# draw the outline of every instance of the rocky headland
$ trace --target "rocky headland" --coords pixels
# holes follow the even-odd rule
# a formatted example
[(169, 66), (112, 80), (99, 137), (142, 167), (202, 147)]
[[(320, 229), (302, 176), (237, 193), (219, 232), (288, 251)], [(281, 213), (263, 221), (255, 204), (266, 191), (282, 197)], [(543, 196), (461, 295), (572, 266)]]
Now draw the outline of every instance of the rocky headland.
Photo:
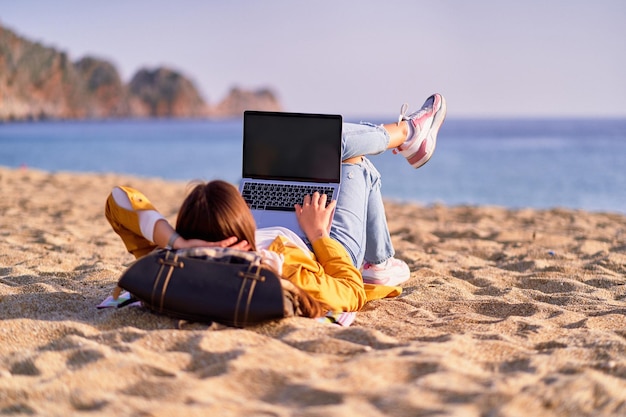
[(251, 91), (233, 87), (227, 96), (214, 104), (206, 102), (191, 79), (175, 70), (162, 67), (149, 69), (145, 68), (138, 70), (128, 83), (124, 82), (115, 66), (106, 60), (88, 56), (72, 62), (65, 52), (31, 41), (0, 25), (0, 121), (60, 119), (145, 118), (151, 117), (192, 118), (218, 118), (239, 117), (245, 109), (278, 111), (282, 109), (275, 93), (269, 87)]

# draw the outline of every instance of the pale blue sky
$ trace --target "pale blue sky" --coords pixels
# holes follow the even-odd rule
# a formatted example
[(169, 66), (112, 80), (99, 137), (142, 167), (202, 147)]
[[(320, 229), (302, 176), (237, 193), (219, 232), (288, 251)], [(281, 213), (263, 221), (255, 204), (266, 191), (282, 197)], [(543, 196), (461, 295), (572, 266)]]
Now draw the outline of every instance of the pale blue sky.
[(603, 116), (626, 117), (626, 0), (473, 0), (439, 0), (425, 1), (397, 0), (275, 1), (125, 0), (92, 1), (66, 0), (0, 0), (0, 23), (31, 39), (67, 52), (73, 61), (89, 54), (114, 62), (126, 82), (138, 68), (167, 65), (192, 78), (208, 102), (216, 103), (235, 85), (252, 89), (268, 86), (276, 91), (287, 111), (340, 113), (346, 116), (394, 116), (404, 100), (416, 109), (430, 92), (441, 91), (448, 99), (450, 117)]

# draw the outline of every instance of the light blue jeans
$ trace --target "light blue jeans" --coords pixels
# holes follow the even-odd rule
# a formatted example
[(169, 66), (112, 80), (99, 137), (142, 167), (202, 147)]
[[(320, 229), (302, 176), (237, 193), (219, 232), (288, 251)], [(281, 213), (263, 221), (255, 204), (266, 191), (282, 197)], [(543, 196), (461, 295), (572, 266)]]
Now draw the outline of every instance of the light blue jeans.
[[(342, 176), (341, 185), (330, 235), (343, 245), (351, 256), (354, 264), (358, 269), (365, 262), (376, 264), (380, 263), (394, 256), (395, 252), (390, 238), (381, 192), (381, 185), (380, 174), (374, 166), (367, 158), (363, 158), (362, 162), (353, 164), (342, 163)], [(354, 124), (344, 122), (342, 140), (342, 160), (361, 155), (373, 155), (381, 153), (387, 149), (390, 138), (387, 132), (383, 127), (368, 123)]]

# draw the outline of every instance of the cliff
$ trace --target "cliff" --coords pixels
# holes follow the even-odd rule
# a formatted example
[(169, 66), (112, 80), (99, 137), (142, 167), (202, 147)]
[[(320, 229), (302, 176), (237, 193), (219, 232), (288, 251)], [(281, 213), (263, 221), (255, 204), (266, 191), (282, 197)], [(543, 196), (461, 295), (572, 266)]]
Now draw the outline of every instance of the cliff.
[(211, 115), (214, 117), (228, 117), (234, 115), (241, 115), (244, 110), (254, 110), (277, 111), (281, 111), (282, 108), (274, 93), (267, 89), (260, 89), (254, 92), (243, 90), (234, 86), (225, 99), (215, 106), (211, 108)]
[(244, 109), (281, 111), (281, 106), (275, 94), (269, 89), (248, 91), (235, 88), (220, 102), (210, 105), (205, 101), (192, 81), (180, 73), (169, 68), (140, 69), (126, 85), (112, 63), (93, 57), (85, 57), (72, 63), (66, 53), (21, 37), (0, 25), (0, 121), (23, 120), (160, 117), (192, 118), (207, 117), (221, 118), (241, 116)]
[(142, 69), (134, 75), (129, 86), (129, 93), (132, 113), (137, 116), (162, 117), (204, 117), (209, 115), (208, 107), (191, 81), (174, 71), (164, 68), (153, 70)]

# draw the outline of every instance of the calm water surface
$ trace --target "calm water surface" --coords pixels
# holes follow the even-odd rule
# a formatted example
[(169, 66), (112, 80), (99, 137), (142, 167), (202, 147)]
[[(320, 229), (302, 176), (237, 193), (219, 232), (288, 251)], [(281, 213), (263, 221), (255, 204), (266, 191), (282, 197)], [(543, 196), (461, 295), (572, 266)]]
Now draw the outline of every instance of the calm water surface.
[[(388, 152), (371, 158), (383, 175), (383, 193), (388, 199), (426, 203), (497, 205), (513, 208), (528, 207), (540, 208), (563, 207), (626, 213), (626, 120), (447, 120), (440, 133), (435, 155), (427, 165), (415, 171), (403, 158)], [(242, 124), (240, 120), (212, 121), (149, 120), (136, 121), (51, 122), (0, 124), (0, 165), (11, 167), (26, 166), (50, 171), (111, 172), (179, 180), (222, 178), (237, 184), (241, 175), (241, 148)]]

